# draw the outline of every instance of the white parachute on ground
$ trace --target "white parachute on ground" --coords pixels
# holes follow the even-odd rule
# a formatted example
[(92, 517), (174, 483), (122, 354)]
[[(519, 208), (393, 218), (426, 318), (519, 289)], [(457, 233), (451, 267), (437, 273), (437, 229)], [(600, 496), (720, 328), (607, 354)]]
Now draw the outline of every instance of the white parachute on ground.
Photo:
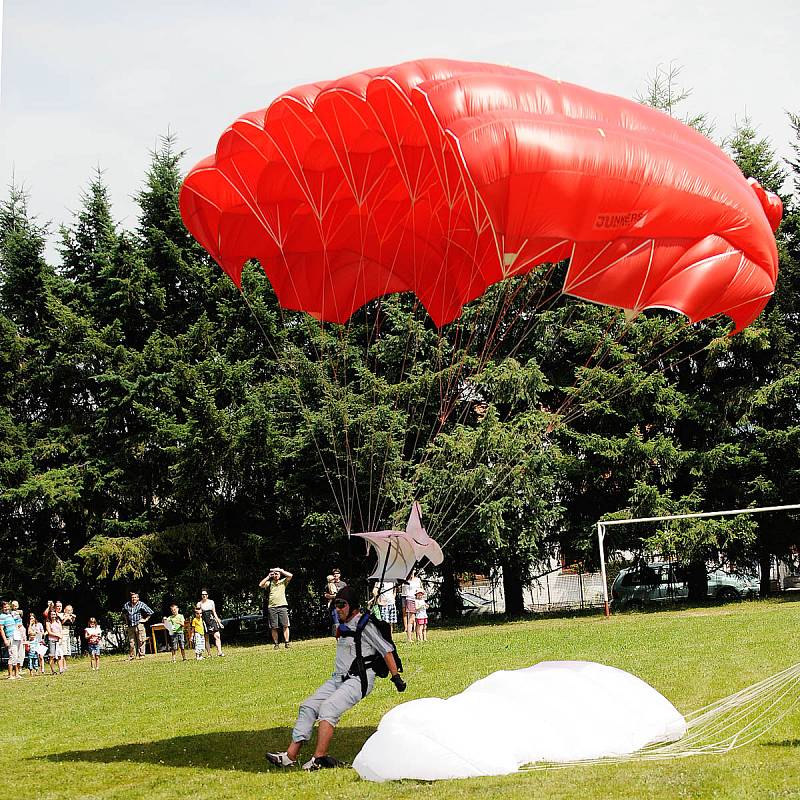
[(443, 553), (437, 542), (430, 537), (422, 526), (419, 503), (414, 501), (405, 531), (388, 530), (353, 534), (353, 536), (365, 539), (369, 547), (375, 551), (377, 558), (376, 568), (369, 577), (384, 580), (406, 580), (415, 564), (426, 558), (434, 567), (442, 563)]
[(387, 712), (352, 764), (362, 778), (373, 781), (407, 779), (432, 780), (514, 773), (523, 765), (538, 762), (568, 762), (626, 755), (652, 744), (675, 741), (686, 735), (686, 720), (666, 698), (642, 680), (622, 670), (592, 662), (572, 661), (549, 661), (524, 669), (494, 672), (449, 699), (425, 698), (402, 704)]

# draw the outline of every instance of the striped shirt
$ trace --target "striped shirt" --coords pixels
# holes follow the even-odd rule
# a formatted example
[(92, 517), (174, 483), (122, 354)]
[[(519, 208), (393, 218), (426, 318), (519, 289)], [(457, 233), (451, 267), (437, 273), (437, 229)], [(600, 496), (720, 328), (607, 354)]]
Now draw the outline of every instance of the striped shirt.
[(134, 627), (140, 624), (142, 616), (150, 616), (155, 612), (141, 600), (134, 605), (129, 602), (125, 603), (122, 610), (127, 623), (130, 627)]

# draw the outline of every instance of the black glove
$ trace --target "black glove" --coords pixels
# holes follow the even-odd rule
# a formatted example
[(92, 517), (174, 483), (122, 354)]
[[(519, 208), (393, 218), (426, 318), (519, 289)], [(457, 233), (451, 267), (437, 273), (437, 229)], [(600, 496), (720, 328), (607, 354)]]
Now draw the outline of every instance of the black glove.
[(391, 681), (395, 686), (398, 692), (402, 693), (407, 689), (407, 685), (402, 678), (399, 673), (391, 676)]

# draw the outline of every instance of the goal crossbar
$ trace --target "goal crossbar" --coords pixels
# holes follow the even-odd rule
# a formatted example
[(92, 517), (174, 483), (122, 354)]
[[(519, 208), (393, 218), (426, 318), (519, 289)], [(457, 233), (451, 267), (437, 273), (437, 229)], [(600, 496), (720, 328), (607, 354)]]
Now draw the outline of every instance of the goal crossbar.
[(610, 616), (604, 547), (604, 543), (606, 528), (612, 526), (650, 522), (730, 516), (740, 514), (751, 514), (775, 511), (800, 510), (800, 504), (751, 508), (728, 510), (713, 512), (702, 512), (681, 514), (666, 516), (647, 517), (609, 520), (603, 520), (596, 523), (604, 600), (605, 616)]

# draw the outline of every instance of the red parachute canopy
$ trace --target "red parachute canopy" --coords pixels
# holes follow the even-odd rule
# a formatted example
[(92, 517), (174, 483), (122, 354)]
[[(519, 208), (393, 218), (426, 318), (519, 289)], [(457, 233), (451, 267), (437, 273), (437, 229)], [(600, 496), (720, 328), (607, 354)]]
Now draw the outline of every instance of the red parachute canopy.
[(181, 190), (180, 206), (185, 225), (239, 286), (244, 262), (258, 258), (283, 307), (306, 311), (324, 321), (344, 322), (364, 303), (390, 292), (413, 291), (438, 326), (451, 321), (490, 285), (542, 263), (570, 258), (564, 293), (637, 312), (652, 307), (675, 309), (695, 321), (721, 313), (732, 318), (738, 331), (756, 318), (774, 291), (778, 261), (774, 233), (783, 212), (779, 198), (745, 177), (727, 155), (704, 136), (663, 113), (636, 103), (509, 67), (444, 60), (423, 60), (358, 73), (335, 81), (296, 87), (263, 109), (240, 116), (221, 136), (215, 153), (192, 168)]

